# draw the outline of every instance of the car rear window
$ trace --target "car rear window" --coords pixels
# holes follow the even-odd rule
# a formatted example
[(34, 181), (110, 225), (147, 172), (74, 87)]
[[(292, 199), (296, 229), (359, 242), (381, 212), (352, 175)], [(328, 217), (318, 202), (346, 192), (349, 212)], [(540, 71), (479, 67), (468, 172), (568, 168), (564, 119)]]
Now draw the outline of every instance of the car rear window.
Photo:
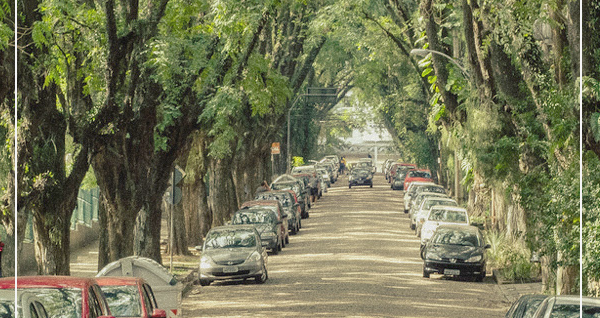
[(108, 303), (111, 314), (115, 317), (139, 317), (142, 315), (141, 304), (139, 293), (137, 286), (102, 286), (101, 288)]

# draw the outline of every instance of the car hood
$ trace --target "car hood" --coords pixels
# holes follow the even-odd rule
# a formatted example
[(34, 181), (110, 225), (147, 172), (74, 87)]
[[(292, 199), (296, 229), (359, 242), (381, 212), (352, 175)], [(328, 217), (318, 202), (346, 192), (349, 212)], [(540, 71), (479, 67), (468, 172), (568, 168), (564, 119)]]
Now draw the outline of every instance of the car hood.
[(209, 249), (204, 251), (203, 255), (211, 258), (214, 262), (219, 263), (225, 263), (229, 261), (244, 261), (250, 256), (252, 252), (256, 250), (253, 246), (250, 248), (229, 248)]
[(255, 224), (255, 227), (259, 234), (262, 234), (266, 232), (272, 231), (275, 226), (272, 224)]
[(472, 256), (477, 255), (483, 254), (482, 248), (478, 247), (458, 245), (434, 244), (430, 244), (427, 248), (427, 254), (436, 254), (441, 258), (466, 260)]

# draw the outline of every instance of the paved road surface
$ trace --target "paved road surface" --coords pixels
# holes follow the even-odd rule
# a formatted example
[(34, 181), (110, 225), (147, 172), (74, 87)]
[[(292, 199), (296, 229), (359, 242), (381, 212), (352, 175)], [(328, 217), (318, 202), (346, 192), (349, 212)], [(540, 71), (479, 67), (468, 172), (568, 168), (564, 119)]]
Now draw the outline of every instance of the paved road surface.
[(431, 279), (422, 278), (422, 261), (419, 257), (419, 241), (409, 228), (407, 216), (401, 210), (402, 204), (401, 191), (392, 191), (382, 175), (377, 175), (373, 188), (359, 186), (348, 189), (346, 178), (340, 179), (311, 210), (309, 219), (303, 220), (303, 227), (298, 235), (290, 237), (290, 244), (278, 255), (269, 255), (269, 279), (264, 285), (258, 285), (250, 281), (218, 282), (206, 287), (196, 286), (183, 302), (183, 317), (454, 317), (458, 318), (503, 317), (509, 306), (489, 275), (483, 283), (454, 279), (432, 274)]

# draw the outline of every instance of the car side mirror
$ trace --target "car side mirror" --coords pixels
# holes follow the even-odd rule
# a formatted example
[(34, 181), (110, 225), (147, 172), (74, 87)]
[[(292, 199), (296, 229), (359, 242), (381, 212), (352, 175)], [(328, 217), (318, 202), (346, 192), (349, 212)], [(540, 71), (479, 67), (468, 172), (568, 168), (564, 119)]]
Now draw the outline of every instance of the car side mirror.
[(202, 251), (202, 246), (201, 245), (197, 245), (196, 247), (195, 245), (195, 250), (200, 251)]
[(487, 244), (483, 247), (486, 249), (492, 248), (491, 247), (491, 245), (489, 244)]
[(167, 316), (166, 311), (162, 309), (155, 308), (152, 313), (151, 318), (166, 318)]

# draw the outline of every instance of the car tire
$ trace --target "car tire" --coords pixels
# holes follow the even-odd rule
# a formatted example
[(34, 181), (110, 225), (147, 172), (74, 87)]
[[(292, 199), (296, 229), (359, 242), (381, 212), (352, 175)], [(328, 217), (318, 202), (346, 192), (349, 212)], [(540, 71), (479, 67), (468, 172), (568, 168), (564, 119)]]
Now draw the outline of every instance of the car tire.
[(404, 209), (404, 213), (407, 214), (408, 212), (408, 210), (406, 209)]
[(297, 232), (297, 228), (295, 224), (290, 231), (291, 233), (289, 234), (295, 235)]
[(415, 224), (414, 226), (411, 222), (410, 227), (410, 229), (413, 230), (415, 230)]
[(426, 278), (430, 278), (430, 272), (426, 270), (425, 266), (423, 266), (423, 277)]
[[(289, 236), (286, 236), (285, 240), (285, 244), (288, 245), (289, 243)], [(284, 246), (285, 248), (285, 245)]]
[(373, 188), (373, 183), (371, 183), (370, 186), (370, 188)]
[(352, 186), (349, 184), (349, 188), (350, 190)]
[(210, 280), (203, 279), (199, 279), (199, 284), (202, 286), (208, 286), (212, 283), (211, 282)]
[(266, 267), (263, 264), (263, 269), (262, 274), (255, 276), (255, 280), (257, 284), (261, 284), (265, 283), (268, 278), (268, 275)]

